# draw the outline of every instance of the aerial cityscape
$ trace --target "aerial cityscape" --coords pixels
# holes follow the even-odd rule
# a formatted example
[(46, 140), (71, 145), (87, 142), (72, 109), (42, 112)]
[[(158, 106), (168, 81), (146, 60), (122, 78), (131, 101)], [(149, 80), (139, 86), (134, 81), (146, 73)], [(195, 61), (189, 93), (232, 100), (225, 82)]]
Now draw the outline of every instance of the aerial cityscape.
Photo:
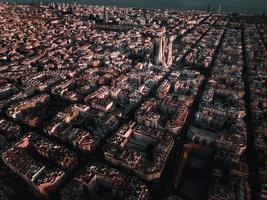
[(0, 3), (0, 200), (143, 200), (267, 200), (267, 17), (264, 13), (251, 15), (239, 13), (225, 13), (220, 3), (215, 12), (208, 4), (206, 10), (155, 9), (93, 5), (83, 5), (76, 3), (51, 3), (34, 2), (26, 4), (7, 3)]

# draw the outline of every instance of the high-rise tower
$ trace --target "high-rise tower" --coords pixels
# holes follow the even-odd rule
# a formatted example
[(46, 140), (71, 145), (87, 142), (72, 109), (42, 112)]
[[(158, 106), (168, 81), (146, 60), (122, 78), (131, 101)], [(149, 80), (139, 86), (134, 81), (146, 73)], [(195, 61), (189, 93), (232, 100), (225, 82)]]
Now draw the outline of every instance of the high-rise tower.
[(108, 11), (106, 7), (104, 7), (104, 15), (103, 19), (104, 17), (104, 22), (107, 24), (109, 20), (108, 17)]
[(221, 12), (221, 4), (219, 4), (218, 9), (218, 14), (222, 13)]
[(125, 18), (127, 21), (128, 17), (128, 13), (129, 15), (128, 8), (126, 8), (125, 11)]

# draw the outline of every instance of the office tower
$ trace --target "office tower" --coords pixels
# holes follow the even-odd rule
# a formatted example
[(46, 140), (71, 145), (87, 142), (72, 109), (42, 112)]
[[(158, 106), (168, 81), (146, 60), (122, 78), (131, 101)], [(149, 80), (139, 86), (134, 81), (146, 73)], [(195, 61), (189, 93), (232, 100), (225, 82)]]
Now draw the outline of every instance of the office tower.
[(126, 8), (125, 11), (125, 18), (127, 21), (128, 17), (128, 8)]
[(108, 17), (108, 11), (106, 7), (104, 7), (104, 22), (107, 24), (109, 20)]
[(222, 13), (221, 12), (221, 4), (219, 4), (218, 9), (218, 14)]

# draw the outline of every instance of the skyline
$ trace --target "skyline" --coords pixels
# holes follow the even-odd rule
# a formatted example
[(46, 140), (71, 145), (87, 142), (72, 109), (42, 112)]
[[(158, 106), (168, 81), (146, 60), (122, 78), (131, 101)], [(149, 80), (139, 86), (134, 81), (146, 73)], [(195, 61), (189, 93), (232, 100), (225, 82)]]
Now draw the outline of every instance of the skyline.
[[(267, 12), (267, 4), (265, 0), (197, 0), (199, 1), (193, 0), (189, 0), (185, 1), (179, 0), (169, 0), (165, 1), (159, 0), (126, 0), (128, 1), (122, 0), (79, 0), (75, 1), (69, 0), (64, 1), (60, 0), (54, 1), (42, 1), (45, 2), (57, 2), (64, 3), (62, 2), (71, 3), (76, 2), (76, 3), (88, 5), (90, 4), (95, 5), (115, 6), (122, 7), (150, 8), (155, 9), (166, 9), (189, 10), (207, 10), (208, 4), (211, 4), (212, 11), (217, 11), (219, 4), (221, 4), (223, 12), (239, 12), (248, 14), (252, 13), (261, 14), (264, 12)], [(31, 0), (8, 0), (2, 2), (28, 3), (34, 2)]]

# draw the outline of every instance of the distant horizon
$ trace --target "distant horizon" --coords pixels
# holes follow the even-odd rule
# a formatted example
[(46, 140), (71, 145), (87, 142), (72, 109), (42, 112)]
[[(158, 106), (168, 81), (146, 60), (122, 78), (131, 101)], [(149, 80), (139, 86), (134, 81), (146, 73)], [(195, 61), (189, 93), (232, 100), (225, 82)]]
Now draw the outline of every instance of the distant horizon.
[[(56, 3), (72, 3), (76, 2), (77, 4), (88, 5), (110, 6), (127, 7), (141, 8), (148, 9), (164, 9), (187, 10), (200, 10), (204, 11), (207, 10), (209, 3), (211, 6), (211, 11), (216, 12), (218, 7), (220, 3), (222, 7), (222, 12), (231, 13), (257, 14), (261, 14), (267, 11), (267, 5), (266, 0), (223, 0), (225, 1), (219, 0), (188, 0), (184, 1), (180, 0), (169, 0), (165, 1), (159, 0), (127, 0), (129, 1), (121, 0), (79, 0), (75, 1), (69, 0), (58, 0), (54, 1), (42, 1), (45, 3), (55, 2)], [(8, 0), (3, 2), (22, 4), (26, 3), (28, 4), (33, 2), (33, 0)], [(38, 0), (34, 0), (35, 3)]]

